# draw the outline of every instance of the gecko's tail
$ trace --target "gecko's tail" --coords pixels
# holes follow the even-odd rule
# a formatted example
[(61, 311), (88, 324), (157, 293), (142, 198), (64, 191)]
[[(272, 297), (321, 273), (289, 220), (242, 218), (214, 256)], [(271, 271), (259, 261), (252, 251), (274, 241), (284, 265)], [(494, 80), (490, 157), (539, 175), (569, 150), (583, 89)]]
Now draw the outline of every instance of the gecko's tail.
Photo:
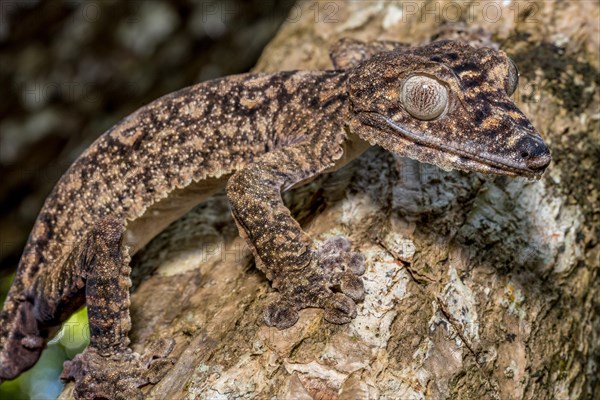
[(22, 301), (16, 301), (9, 296), (4, 304), (4, 309), (0, 315), (0, 381), (9, 380), (14, 378), (24, 371), (32, 367), (40, 357), (41, 353), (45, 346), (45, 340), (39, 329), (39, 325), (34, 313), (34, 305), (30, 302), (26, 300)]

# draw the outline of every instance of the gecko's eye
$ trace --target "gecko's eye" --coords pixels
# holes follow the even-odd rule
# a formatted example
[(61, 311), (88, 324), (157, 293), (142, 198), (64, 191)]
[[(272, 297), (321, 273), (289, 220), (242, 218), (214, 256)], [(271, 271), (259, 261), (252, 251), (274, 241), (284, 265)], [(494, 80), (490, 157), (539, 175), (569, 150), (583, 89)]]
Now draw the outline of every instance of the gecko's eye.
[(505, 86), (505, 90), (510, 97), (515, 92), (518, 85), (519, 72), (516, 66), (513, 61), (509, 59), (508, 75)]
[(404, 82), (401, 92), (401, 101), (406, 110), (414, 117), (423, 120), (431, 120), (436, 118), (442, 114), (446, 108), (448, 101), (448, 93), (447, 88), (435, 79), (425, 76), (416, 75), (409, 78)]

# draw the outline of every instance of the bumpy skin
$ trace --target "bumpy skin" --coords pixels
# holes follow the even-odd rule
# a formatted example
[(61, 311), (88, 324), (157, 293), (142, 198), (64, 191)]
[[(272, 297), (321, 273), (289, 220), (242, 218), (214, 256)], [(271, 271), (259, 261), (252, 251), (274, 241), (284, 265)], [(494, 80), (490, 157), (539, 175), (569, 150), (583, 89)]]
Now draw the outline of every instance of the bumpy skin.
[[(280, 297), (266, 308), (265, 321), (282, 329), (296, 323), (299, 308), (323, 307), (327, 321), (344, 324), (356, 315), (355, 301), (363, 298), (362, 275), (364, 259), (342, 238), (333, 238), (318, 246), (301, 228), (282, 203), (281, 192), (343, 165), (367, 147), (367, 141), (397, 153), (440, 166), (489, 173), (539, 177), (550, 161), (549, 150), (525, 116), (518, 110), (507, 94), (510, 62), (503, 52), (445, 40), (414, 48), (392, 42), (363, 43), (345, 39), (332, 47), (333, 71), (301, 71), (231, 76), (197, 85), (166, 96), (138, 110), (100, 137), (67, 171), (45, 203), (26, 246), (0, 319), (0, 379), (12, 379), (36, 362), (48, 338), (72, 312), (86, 303), (90, 312), (91, 343), (86, 351), (64, 367), (63, 380), (75, 379), (77, 398), (112, 397), (121, 391), (129, 397), (140, 396), (137, 387), (158, 380), (168, 359), (137, 355), (128, 349), (129, 313), (129, 256), (145, 245), (154, 235), (225, 183), (236, 223), (252, 248), (259, 267), (279, 290)], [(416, 74), (433, 77), (448, 89), (448, 104), (442, 116), (427, 122), (411, 117), (398, 97), (403, 81)], [(159, 354), (167, 355), (171, 345), (165, 344)]]

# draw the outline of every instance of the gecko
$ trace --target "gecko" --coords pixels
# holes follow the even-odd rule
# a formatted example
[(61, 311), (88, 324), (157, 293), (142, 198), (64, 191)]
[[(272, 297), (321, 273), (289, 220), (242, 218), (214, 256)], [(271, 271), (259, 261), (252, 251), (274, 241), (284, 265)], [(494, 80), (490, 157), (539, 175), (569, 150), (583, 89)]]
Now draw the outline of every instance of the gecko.
[(141, 398), (140, 387), (160, 380), (171, 362), (172, 341), (160, 341), (141, 355), (129, 348), (129, 260), (167, 226), (217, 191), (225, 189), (235, 223), (251, 250), (257, 264), (279, 295), (264, 308), (264, 323), (283, 330), (296, 324), (299, 310), (310, 307), (321, 308), (326, 321), (337, 324), (349, 323), (357, 314), (356, 303), (363, 299), (364, 258), (344, 237), (334, 237), (320, 244), (307, 235), (282, 202), (282, 193), (345, 165), (374, 144), (391, 152), (443, 168), (539, 179), (551, 160), (550, 151), (537, 130), (511, 99), (518, 85), (518, 68), (503, 51), (452, 40), (440, 40), (414, 47), (391, 41), (364, 42), (343, 38), (330, 48), (333, 70), (240, 74), (204, 82), (161, 97), (123, 119), (97, 139), (67, 170), (46, 200), (30, 234), (0, 316), (0, 380), (12, 379), (35, 364), (46, 344), (70, 314), (85, 305), (89, 314), (90, 346), (65, 364), (61, 379), (75, 381), (75, 398)]

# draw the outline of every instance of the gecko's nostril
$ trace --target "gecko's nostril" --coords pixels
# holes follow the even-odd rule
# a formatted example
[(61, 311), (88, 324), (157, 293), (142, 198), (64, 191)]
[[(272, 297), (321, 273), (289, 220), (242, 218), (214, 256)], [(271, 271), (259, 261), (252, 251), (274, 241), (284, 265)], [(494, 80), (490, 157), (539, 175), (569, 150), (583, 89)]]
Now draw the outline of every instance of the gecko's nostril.
[(537, 171), (545, 169), (549, 165), (551, 158), (549, 149), (541, 139), (532, 135), (528, 135), (521, 139), (518, 145), (520, 148), (519, 154), (522, 161), (528, 169)]

